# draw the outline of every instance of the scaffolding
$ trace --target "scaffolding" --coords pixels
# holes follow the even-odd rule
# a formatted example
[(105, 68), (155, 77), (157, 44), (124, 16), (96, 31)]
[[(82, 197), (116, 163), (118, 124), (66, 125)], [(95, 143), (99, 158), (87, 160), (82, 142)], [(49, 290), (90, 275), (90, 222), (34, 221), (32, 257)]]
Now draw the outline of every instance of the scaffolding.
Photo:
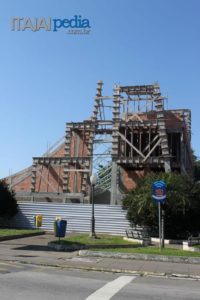
[[(191, 110), (185, 109), (169, 110), (165, 108), (166, 98), (162, 96), (159, 84), (130, 86), (115, 85), (111, 96), (104, 96), (102, 92), (103, 88), (103, 82), (98, 80), (92, 114), (90, 118), (81, 122), (74, 122), (66, 123), (66, 128), (64, 141), (61, 145), (63, 150), (62, 154), (56, 155), (49, 152), (40, 157), (34, 157), (31, 172), (31, 194), (43, 192), (62, 193), (64, 198), (77, 197), (88, 203), (90, 198), (90, 184), (89, 179), (92, 173), (96, 173), (98, 177), (98, 182), (95, 189), (95, 195), (102, 195), (107, 191), (110, 197), (109, 204), (118, 204), (129, 188), (125, 178), (134, 181), (134, 176), (140, 172), (160, 171), (167, 172), (176, 171), (182, 173), (190, 173), (192, 169), (191, 148)], [(30, 175), (30, 168), (27, 173)]]

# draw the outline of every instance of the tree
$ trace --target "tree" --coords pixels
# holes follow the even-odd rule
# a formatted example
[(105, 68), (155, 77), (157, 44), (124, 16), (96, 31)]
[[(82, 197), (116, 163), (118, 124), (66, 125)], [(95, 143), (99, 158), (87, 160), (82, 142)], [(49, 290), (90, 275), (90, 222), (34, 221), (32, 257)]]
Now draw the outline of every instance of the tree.
[(200, 232), (200, 185), (198, 182), (194, 182), (192, 178), (174, 173), (151, 173), (144, 178), (140, 180), (136, 189), (130, 192), (123, 201), (123, 209), (127, 209), (127, 218), (130, 222), (132, 226), (137, 225), (150, 227), (151, 231), (158, 233), (158, 206), (152, 199), (152, 192), (151, 187), (153, 182), (157, 180), (164, 180), (167, 185), (167, 198), (166, 202), (163, 206), (165, 213), (165, 234), (167, 238), (181, 238), (193, 233)]
[(5, 180), (0, 180), (0, 216), (1, 220), (5, 221), (14, 216), (18, 211), (18, 207), (17, 202), (15, 198), (15, 194), (13, 190), (10, 190), (8, 185)]
[(200, 162), (199, 157), (196, 156), (194, 151), (192, 149), (192, 153), (193, 167), (193, 172), (194, 180), (196, 181), (200, 181)]
[(200, 160), (196, 159), (194, 162), (194, 180), (196, 181), (200, 181)]

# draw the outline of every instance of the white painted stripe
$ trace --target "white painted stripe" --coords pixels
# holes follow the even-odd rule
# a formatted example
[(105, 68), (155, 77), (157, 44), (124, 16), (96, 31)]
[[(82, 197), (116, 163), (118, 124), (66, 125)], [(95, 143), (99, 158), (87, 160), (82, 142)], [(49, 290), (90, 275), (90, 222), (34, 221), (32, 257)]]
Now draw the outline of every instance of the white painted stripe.
[(96, 291), (84, 300), (108, 300), (116, 294), (121, 289), (126, 285), (136, 278), (135, 276), (121, 276), (119, 277), (113, 281), (110, 282), (106, 284), (101, 288)]

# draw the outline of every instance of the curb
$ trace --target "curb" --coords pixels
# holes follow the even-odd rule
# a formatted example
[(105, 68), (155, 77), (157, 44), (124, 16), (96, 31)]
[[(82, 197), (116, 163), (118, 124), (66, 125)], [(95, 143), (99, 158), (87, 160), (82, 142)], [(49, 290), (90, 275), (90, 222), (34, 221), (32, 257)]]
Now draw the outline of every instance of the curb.
[(154, 255), (146, 254), (125, 254), (117, 252), (115, 253), (111, 252), (97, 251), (83, 250), (79, 250), (78, 254), (80, 255), (78, 256), (83, 256), (88, 257), (86, 256), (93, 257), (112, 258), (124, 259), (139, 260), (145, 260), (154, 261), (167, 262), (193, 264), (200, 264), (200, 257), (196, 257), (174, 256)]
[(81, 256), (97, 257), (108, 258), (126, 259), (137, 260), (159, 261), (162, 262), (182, 263), (189, 264), (187, 263), (194, 264), (200, 264), (200, 257), (196, 257), (176, 256), (154, 255), (150, 254), (141, 254), (137, 253), (133, 254), (116, 252), (115, 253), (106, 251), (98, 251), (86, 250), (84, 245), (81, 250), (81, 246), (74, 245), (68, 246), (60, 244), (54, 242), (50, 242), (49, 241), (48, 246), (51, 250), (58, 251), (66, 251), (70, 252), (74, 251), (78, 251), (78, 255)]
[(165, 273), (142, 271), (137, 271), (124, 269), (106, 268), (105, 268), (85, 266), (76, 265), (78, 266), (72, 265), (74, 266), (68, 265), (54, 264), (38, 262), (39, 263), (32, 263), (25, 261), (20, 261), (14, 260), (12, 261), (17, 262), (22, 264), (26, 264), (39, 266), (48, 267), (59, 268), (73, 270), (73, 269), (77, 270), (90, 271), (102, 272), (115, 273), (121, 273), (134, 275), (140, 277), (158, 277), (176, 279), (188, 279), (193, 280), (200, 281), (200, 275), (191, 275), (174, 273), (170, 274), (171, 273)]
[(45, 233), (45, 231), (41, 231), (41, 232), (30, 233), (26, 234), (13, 235), (2, 237), (0, 237), (0, 242), (3, 241), (5, 241), (10, 240), (23, 238), (35, 236), (44, 235)]

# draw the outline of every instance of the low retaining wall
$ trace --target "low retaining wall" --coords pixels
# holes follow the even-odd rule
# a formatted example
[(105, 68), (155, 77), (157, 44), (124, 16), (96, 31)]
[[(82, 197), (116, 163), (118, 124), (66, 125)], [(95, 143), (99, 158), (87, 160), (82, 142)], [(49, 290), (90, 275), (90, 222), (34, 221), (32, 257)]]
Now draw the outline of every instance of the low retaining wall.
[[(169, 239), (165, 239), (164, 241), (166, 245), (173, 244), (177, 244), (182, 245), (183, 241), (184, 240), (179, 240)], [(159, 238), (151, 237), (151, 242), (158, 243), (160, 242), (160, 239)]]
[(196, 264), (200, 264), (200, 257), (194, 257), (176, 256), (154, 255), (146, 254), (140, 254), (136, 253), (132, 254), (126, 253), (116, 253), (105, 251), (107, 252), (101, 251), (81, 250), (79, 250), (79, 256), (92, 257), (112, 258), (126, 259), (139, 260), (159, 261), (164, 262), (183, 263)]
[(27, 234), (12, 235), (8, 236), (2, 236), (0, 237), (0, 241), (4, 241), (16, 239), (31, 237), (35, 236), (44, 235), (45, 233), (45, 231), (41, 231), (39, 232), (38, 232)]
[(141, 244), (143, 246), (147, 246), (151, 244), (151, 238), (149, 237), (150, 238), (136, 239), (124, 237), (123, 239), (130, 242), (137, 243)]
[(183, 250), (187, 251), (196, 252), (200, 252), (200, 248), (196, 247), (193, 246), (190, 241), (183, 241)]

